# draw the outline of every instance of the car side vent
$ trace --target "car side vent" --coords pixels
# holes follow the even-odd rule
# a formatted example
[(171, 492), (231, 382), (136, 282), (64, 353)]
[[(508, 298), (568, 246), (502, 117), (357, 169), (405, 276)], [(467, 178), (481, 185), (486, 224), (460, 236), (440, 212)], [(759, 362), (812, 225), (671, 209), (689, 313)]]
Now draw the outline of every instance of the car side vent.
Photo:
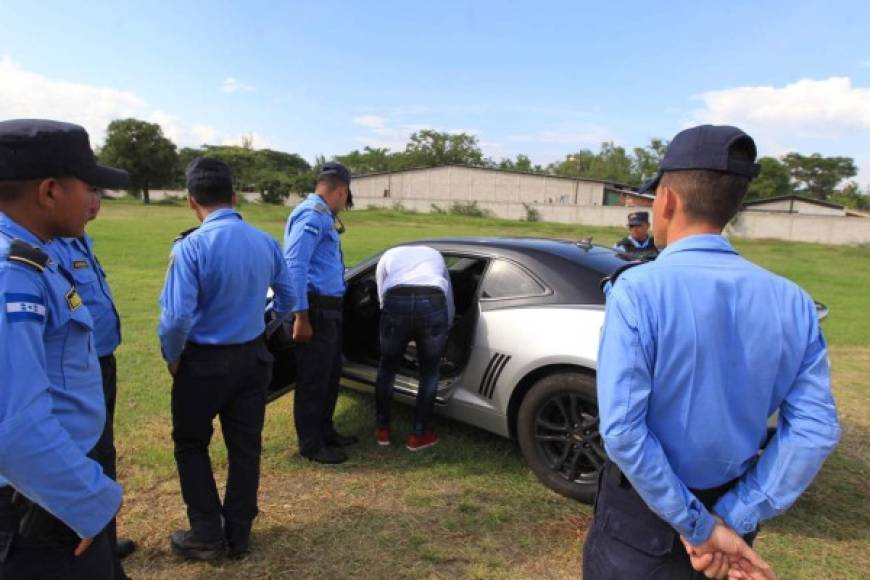
[(493, 395), (495, 387), (505, 367), (510, 360), (512, 356), (496, 353), (490, 360), (483, 375), (479, 388), (479, 394), (486, 398), (491, 399)]

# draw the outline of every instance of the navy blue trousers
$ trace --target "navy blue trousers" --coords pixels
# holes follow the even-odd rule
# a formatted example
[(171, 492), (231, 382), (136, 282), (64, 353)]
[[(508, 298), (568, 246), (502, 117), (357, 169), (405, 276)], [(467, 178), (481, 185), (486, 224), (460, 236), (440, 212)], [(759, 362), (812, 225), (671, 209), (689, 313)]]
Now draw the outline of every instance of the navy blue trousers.
[(376, 410), (378, 427), (388, 427), (390, 420), (390, 406), (395, 378), (409, 342), (413, 340), (416, 346), (420, 375), (413, 427), (415, 434), (420, 435), (428, 428), (433, 412), (439, 373), (439, 365), (445, 349), (448, 335), (448, 314), (445, 297), (438, 289), (403, 287), (386, 293), (381, 315), (380, 330), (380, 347), (381, 355), (376, 386)]

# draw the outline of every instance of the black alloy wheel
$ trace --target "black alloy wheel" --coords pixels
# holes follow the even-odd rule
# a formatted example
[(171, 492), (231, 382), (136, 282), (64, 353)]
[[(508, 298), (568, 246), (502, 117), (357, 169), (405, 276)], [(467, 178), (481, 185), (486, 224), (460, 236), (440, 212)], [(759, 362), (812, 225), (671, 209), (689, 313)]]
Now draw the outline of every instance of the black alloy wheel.
[(557, 373), (543, 378), (534, 385), (522, 402), (517, 422), (517, 434), (522, 451), (529, 465), (543, 483), (558, 493), (587, 503), (593, 501), (599, 471), (603, 467), (606, 457), (599, 431), (599, 422), (594, 377), (578, 373)]

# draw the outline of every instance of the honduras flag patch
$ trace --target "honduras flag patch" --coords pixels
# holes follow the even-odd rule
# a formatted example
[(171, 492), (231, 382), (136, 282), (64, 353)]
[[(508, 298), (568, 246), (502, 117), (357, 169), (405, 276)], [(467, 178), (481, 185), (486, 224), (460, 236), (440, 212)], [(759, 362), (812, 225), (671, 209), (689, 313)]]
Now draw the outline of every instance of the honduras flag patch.
[(32, 321), (41, 322), (45, 321), (46, 309), (43, 299), (39, 296), (31, 294), (21, 293), (5, 293), (5, 300), (6, 304), (5, 308), (7, 321), (11, 322)]

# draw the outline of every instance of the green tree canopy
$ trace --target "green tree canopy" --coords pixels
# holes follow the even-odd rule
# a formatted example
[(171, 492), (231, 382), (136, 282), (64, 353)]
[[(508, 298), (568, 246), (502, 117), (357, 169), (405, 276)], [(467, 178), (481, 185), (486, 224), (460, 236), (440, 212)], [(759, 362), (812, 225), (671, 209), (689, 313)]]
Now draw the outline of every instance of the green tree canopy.
[(789, 195), (793, 193), (791, 182), (791, 176), (787, 166), (776, 158), (770, 157), (763, 157), (757, 160), (761, 168), (760, 174), (756, 178), (751, 181), (749, 189), (748, 199), (758, 199)]
[(406, 148), (403, 160), (404, 167), (421, 166), (436, 166), (452, 164), (479, 166), (484, 165), (484, 157), (479, 147), (477, 137), (464, 133), (457, 133), (453, 134), (429, 129), (425, 129), (412, 134)]
[(161, 127), (157, 124), (132, 118), (113, 120), (108, 127), (105, 143), (100, 151), (99, 158), (101, 163), (124, 169), (130, 173), (130, 192), (135, 195), (141, 193), (144, 204), (150, 203), (149, 190), (160, 187), (171, 186), (175, 179), (178, 157), (175, 144), (163, 135)]
[(809, 155), (804, 155), (797, 153), (790, 153), (781, 158), (789, 172), (797, 193), (823, 200), (829, 199), (835, 192), (840, 183), (857, 175), (857, 168), (852, 158), (846, 157), (824, 157), (817, 153)]

